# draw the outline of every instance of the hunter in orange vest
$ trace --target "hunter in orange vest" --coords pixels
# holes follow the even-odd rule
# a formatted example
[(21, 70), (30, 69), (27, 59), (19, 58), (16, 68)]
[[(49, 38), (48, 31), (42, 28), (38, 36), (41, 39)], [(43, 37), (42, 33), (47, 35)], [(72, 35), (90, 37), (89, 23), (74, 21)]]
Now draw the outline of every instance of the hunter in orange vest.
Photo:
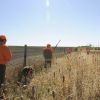
[(12, 54), (8, 47), (5, 45), (7, 40), (6, 37), (7, 36), (1, 35), (0, 36), (0, 88), (2, 83), (3, 84), (5, 80), (5, 77), (6, 65), (11, 59), (12, 58)]
[(47, 44), (47, 47), (43, 50), (43, 54), (45, 61), (44, 67), (47, 68), (47, 64), (50, 64), (50, 68), (51, 66), (53, 55), (53, 49), (50, 44)]

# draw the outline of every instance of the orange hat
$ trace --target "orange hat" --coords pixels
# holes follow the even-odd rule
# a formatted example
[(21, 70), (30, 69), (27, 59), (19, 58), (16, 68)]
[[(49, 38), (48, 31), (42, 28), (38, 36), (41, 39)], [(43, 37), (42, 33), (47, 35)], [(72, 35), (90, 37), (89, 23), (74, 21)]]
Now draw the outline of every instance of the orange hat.
[(51, 47), (51, 44), (47, 44), (47, 47)]
[(0, 39), (1, 41), (6, 40), (7, 40), (5, 35), (0, 35)]

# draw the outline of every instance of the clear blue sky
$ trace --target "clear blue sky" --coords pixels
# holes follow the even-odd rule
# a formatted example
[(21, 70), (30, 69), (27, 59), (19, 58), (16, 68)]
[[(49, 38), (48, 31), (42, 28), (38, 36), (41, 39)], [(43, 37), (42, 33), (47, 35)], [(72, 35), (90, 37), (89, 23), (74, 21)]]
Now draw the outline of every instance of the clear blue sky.
[(60, 46), (75, 46), (92, 44), (96, 46), (100, 43), (100, 0), (0, 0), (0, 34), (5, 34), (7, 37), (8, 38), (7, 45), (22, 45), (26, 44), (34, 46), (43, 46), (47, 44), (47, 43), (51, 43), (54, 46), (60, 39), (61, 41), (59, 45)]

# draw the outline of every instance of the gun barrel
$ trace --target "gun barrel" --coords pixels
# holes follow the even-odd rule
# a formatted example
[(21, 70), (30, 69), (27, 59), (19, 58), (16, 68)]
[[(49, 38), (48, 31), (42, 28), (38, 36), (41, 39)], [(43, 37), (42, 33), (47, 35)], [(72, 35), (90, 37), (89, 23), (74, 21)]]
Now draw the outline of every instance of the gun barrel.
[(60, 42), (61, 41), (60, 39), (54, 48), (56, 48)]

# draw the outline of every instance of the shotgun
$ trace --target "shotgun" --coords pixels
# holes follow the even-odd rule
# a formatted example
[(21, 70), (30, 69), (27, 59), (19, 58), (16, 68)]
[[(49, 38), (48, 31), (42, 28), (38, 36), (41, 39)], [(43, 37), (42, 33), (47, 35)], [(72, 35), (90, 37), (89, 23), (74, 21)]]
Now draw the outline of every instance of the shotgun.
[(54, 48), (54, 51), (56, 49), (61, 40), (60, 39)]

